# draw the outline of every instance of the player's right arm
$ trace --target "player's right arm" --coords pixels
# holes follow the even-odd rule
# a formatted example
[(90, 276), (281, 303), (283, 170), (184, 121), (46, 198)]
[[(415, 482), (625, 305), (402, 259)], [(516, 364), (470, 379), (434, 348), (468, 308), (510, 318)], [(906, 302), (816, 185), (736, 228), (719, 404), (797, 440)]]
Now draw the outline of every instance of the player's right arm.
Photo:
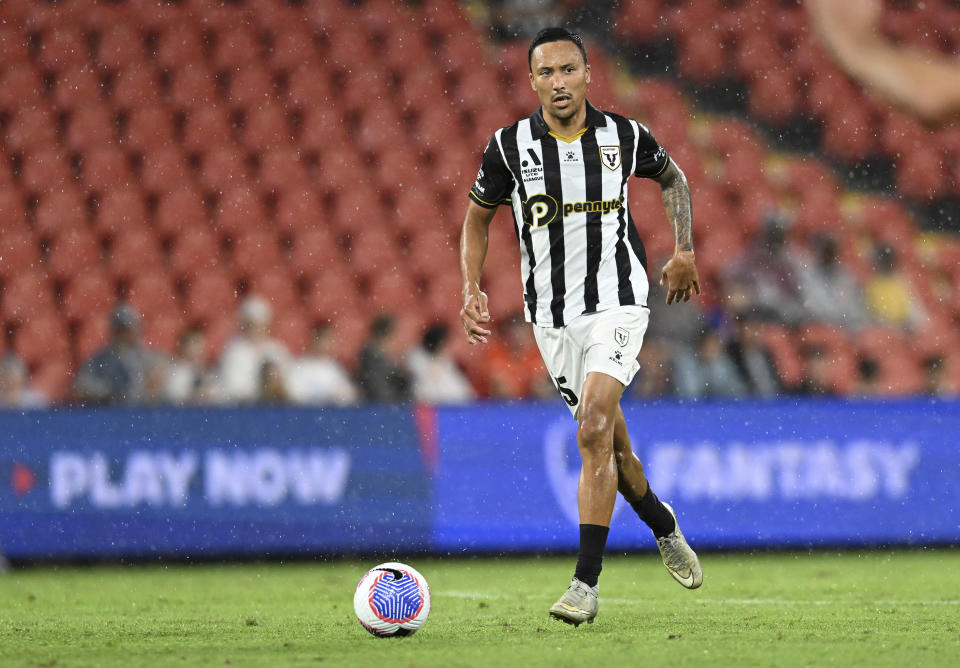
[(460, 314), (462, 323), (469, 342), (473, 344), (487, 342), (487, 338), (491, 333), (486, 327), (490, 320), (486, 294), (480, 289), (479, 282), (488, 246), (488, 229), (497, 209), (483, 207), (471, 200), (468, 205), (460, 240), (460, 265), (463, 284), (462, 288), (463, 302)]
[(469, 193), (470, 200), (463, 225), (460, 242), (460, 262), (463, 298), (461, 312), (461, 321), (470, 344), (485, 343), (491, 332), (487, 328), (490, 319), (486, 294), (480, 290), (479, 283), (488, 246), (489, 226), (500, 203), (507, 203), (514, 186), (514, 179), (501, 153), (498, 141), (499, 132), (490, 141), (483, 155), (481, 168), (474, 184)]

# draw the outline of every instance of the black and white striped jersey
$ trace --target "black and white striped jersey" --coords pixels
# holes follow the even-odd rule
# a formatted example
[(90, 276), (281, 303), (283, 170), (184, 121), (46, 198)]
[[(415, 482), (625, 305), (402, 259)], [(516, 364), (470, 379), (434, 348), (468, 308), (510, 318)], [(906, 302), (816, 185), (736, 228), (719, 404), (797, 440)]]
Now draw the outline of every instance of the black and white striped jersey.
[(526, 320), (542, 326), (562, 327), (576, 316), (621, 305), (645, 305), (648, 292), (645, 251), (627, 207), (627, 183), (631, 175), (650, 178), (661, 175), (670, 161), (666, 152), (642, 123), (612, 113), (599, 111), (587, 102), (586, 128), (574, 138), (562, 138), (550, 132), (539, 109), (529, 117), (496, 131), (485, 151), (478, 177), (468, 196), (486, 209), (510, 203), (521, 251), (521, 263)]

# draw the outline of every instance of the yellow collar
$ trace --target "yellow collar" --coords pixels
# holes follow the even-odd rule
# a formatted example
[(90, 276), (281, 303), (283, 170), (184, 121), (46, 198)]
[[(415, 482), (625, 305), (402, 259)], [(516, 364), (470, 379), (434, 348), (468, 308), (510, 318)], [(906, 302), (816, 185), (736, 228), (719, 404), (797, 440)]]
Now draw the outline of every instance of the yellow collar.
[(582, 129), (575, 134), (569, 137), (561, 135), (552, 131), (549, 131), (548, 134), (556, 139), (563, 141), (567, 143), (571, 143), (575, 141), (581, 137), (589, 128), (588, 126)]

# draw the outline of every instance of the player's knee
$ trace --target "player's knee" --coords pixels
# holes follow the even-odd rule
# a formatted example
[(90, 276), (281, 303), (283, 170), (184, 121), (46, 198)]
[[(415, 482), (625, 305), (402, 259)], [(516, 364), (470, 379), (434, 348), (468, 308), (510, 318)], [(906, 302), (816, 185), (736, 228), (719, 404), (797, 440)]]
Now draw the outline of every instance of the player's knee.
[(581, 449), (597, 454), (603, 454), (613, 450), (613, 421), (601, 413), (597, 412), (588, 412), (581, 417), (578, 429), (578, 441)]

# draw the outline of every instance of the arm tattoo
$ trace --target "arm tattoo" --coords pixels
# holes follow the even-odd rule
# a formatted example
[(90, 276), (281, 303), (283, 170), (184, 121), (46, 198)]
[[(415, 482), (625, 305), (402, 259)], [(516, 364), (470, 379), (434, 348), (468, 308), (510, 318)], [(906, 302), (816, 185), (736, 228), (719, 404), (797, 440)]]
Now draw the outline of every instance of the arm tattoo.
[(689, 185), (682, 171), (672, 163), (665, 174), (666, 179), (660, 180), (662, 200), (667, 218), (674, 230), (676, 245), (679, 250), (693, 251), (692, 234), (692, 208)]

